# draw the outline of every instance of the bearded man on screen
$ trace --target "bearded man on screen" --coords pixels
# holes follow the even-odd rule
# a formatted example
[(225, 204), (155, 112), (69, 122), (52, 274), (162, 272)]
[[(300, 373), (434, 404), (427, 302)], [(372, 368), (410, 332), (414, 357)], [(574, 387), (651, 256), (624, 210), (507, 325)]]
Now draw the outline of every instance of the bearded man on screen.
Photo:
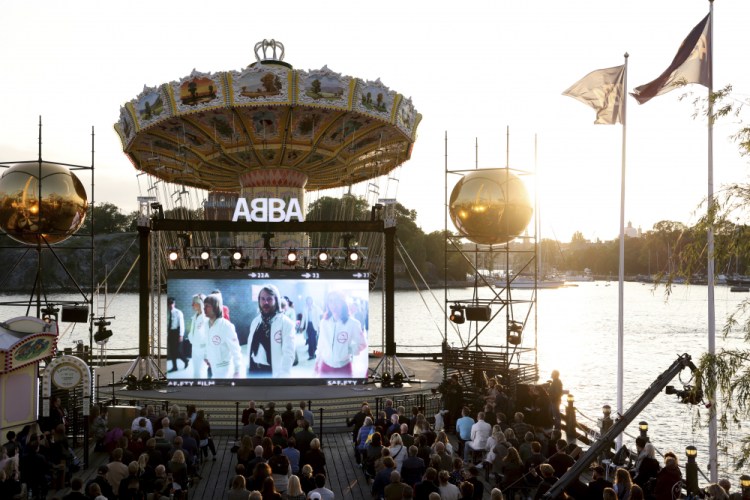
[(253, 319), (250, 328), (249, 366), (250, 376), (271, 377), (289, 377), (295, 356), (295, 323), (281, 311), (280, 304), (281, 295), (274, 285), (269, 284), (262, 287), (257, 297), (260, 314)]

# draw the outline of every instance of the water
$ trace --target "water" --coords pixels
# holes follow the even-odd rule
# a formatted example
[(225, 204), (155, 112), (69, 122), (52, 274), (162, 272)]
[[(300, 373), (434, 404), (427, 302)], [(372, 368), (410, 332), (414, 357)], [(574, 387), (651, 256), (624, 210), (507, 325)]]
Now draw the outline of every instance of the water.
[[(583, 422), (594, 426), (604, 403), (616, 408), (618, 283), (584, 282), (577, 287), (538, 290), (538, 362), (543, 382), (554, 368), (559, 370), (565, 387), (575, 396), (575, 405)], [(664, 289), (638, 283), (625, 283), (624, 361), (624, 408), (628, 408), (657, 377), (682, 353), (689, 353), (696, 362), (707, 349), (707, 291), (705, 286), (675, 284), (671, 298), (665, 299)], [(437, 352), (444, 336), (443, 289), (421, 295), (415, 291), (397, 291), (395, 297), (396, 341), (398, 352)], [(680, 404), (675, 397), (662, 392), (636, 420), (648, 421), (651, 440), (661, 452), (673, 450), (683, 457), (685, 447), (692, 444), (699, 449), (698, 461), (704, 469), (707, 455), (707, 430), (694, 424), (699, 411), (694, 407)], [(135, 293), (109, 297), (108, 316), (114, 316), (111, 327), (114, 333), (108, 345), (108, 353), (137, 353), (138, 297)], [(747, 295), (731, 293), (727, 287), (716, 287), (717, 348), (742, 344), (742, 332), (736, 332), (724, 341), (720, 333), (726, 319)], [(378, 292), (370, 296), (371, 349), (381, 349), (382, 297)], [(720, 468), (727, 470), (737, 449), (733, 444), (739, 442), (739, 433), (719, 431), (720, 439), (728, 443), (726, 453), (720, 451)], [(77, 325), (62, 333), (59, 348), (71, 347), (77, 339), (88, 343), (88, 325)], [(480, 337), (481, 345), (498, 345), (505, 334), (503, 321), (495, 321)], [(524, 346), (533, 346), (533, 314), (524, 334)], [(448, 300), (471, 297), (471, 290), (449, 290)], [(690, 378), (689, 369), (671, 383), (680, 389)], [(463, 345), (458, 334), (450, 331), (447, 341), (454, 346)], [(530, 291), (514, 291), (515, 300), (528, 296)], [(3, 310), (3, 314), (20, 315), (25, 311), (14, 307), (12, 312)], [(635, 422), (627, 431), (632, 436), (639, 434)], [(625, 436), (624, 443), (632, 449), (634, 438)], [(701, 406), (700, 416), (704, 418), (708, 411)], [(588, 422), (581, 414), (595, 420)]]

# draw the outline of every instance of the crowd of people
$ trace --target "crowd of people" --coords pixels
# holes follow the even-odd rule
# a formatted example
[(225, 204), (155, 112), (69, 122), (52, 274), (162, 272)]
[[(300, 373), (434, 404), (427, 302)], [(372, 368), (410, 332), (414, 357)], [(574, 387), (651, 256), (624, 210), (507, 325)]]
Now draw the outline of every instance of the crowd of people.
[[(366, 402), (348, 422), (353, 428), (354, 458), (370, 480), (373, 499), (462, 500), (480, 500), (485, 494), (485, 482), (491, 486), (491, 498), (540, 500), (583, 453), (580, 447), (563, 439), (560, 430), (560, 407), (563, 391), (559, 373), (555, 370), (548, 384), (529, 388), (528, 397), (522, 402), (512, 400), (497, 380), (488, 380), (482, 408), (472, 409), (462, 403), (459, 381), (452, 377), (443, 389), (445, 408), (428, 420), (421, 409), (413, 407), (409, 415), (404, 407), (395, 407), (390, 399), (385, 401), (383, 410), (374, 414)], [(684, 485), (678, 457), (668, 451), (661, 460), (657, 458), (655, 446), (639, 436), (630, 466), (614, 469), (611, 483), (603, 466), (596, 462), (591, 465), (585, 481), (578, 477), (554, 500), (670, 500), (680, 497)], [(743, 496), (738, 492), (730, 492), (731, 484), (725, 479), (705, 489), (709, 499), (738, 500)]]

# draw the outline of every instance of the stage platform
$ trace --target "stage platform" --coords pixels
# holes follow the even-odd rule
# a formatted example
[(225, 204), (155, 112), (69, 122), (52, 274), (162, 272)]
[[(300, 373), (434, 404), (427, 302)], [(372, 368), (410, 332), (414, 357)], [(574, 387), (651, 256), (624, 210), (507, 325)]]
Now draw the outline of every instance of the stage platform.
[[(309, 401), (311, 409), (316, 412), (324, 411), (322, 424), (331, 428), (339, 428), (345, 425), (346, 416), (352, 416), (364, 401), (370, 403), (374, 411), (376, 400), (389, 398), (406, 407), (408, 413), (412, 406), (430, 406), (429, 402), (440, 398), (432, 391), (437, 388), (443, 377), (442, 365), (431, 361), (415, 359), (398, 359), (410, 377), (401, 388), (383, 387), (378, 382), (354, 385), (258, 385), (170, 386), (147, 390), (127, 390), (121, 382), (133, 363), (122, 363), (95, 368), (99, 400), (115, 400), (117, 404), (140, 405), (157, 403), (162, 406), (196, 404), (198, 408), (205, 408), (212, 416), (211, 420), (218, 428), (235, 428), (236, 413), (246, 407), (249, 400), (254, 400), (261, 406), (273, 400), (280, 409), (288, 402), (292, 402), (296, 408), (300, 400)], [(380, 362), (380, 358), (370, 358), (370, 368), (375, 369)], [(114, 388), (102, 386), (115, 380)], [(160, 369), (165, 370), (165, 360)]]

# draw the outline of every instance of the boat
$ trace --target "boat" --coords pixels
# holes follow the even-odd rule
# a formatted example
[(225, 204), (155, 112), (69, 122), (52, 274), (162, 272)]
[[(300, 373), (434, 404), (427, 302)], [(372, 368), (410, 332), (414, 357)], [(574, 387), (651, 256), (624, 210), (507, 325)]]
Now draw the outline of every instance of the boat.
[[(513, 289), (549, 289), (562, 288), (568, 286), (577, 286), (575, 285), (568, 285), (565, 280), (554, 277), (545, 277), (535, 280), (533, 276), (519, 275), (511, 278), (509, 287)], [(506, 280), (501, 279), (496, 282), (497, 286), (505, 287), (507, 284)]]
[(743, 293), (750, 292), (750, 287), (742, 285), (735, 285), (730, 287), (730, 292), (739, 292)]

